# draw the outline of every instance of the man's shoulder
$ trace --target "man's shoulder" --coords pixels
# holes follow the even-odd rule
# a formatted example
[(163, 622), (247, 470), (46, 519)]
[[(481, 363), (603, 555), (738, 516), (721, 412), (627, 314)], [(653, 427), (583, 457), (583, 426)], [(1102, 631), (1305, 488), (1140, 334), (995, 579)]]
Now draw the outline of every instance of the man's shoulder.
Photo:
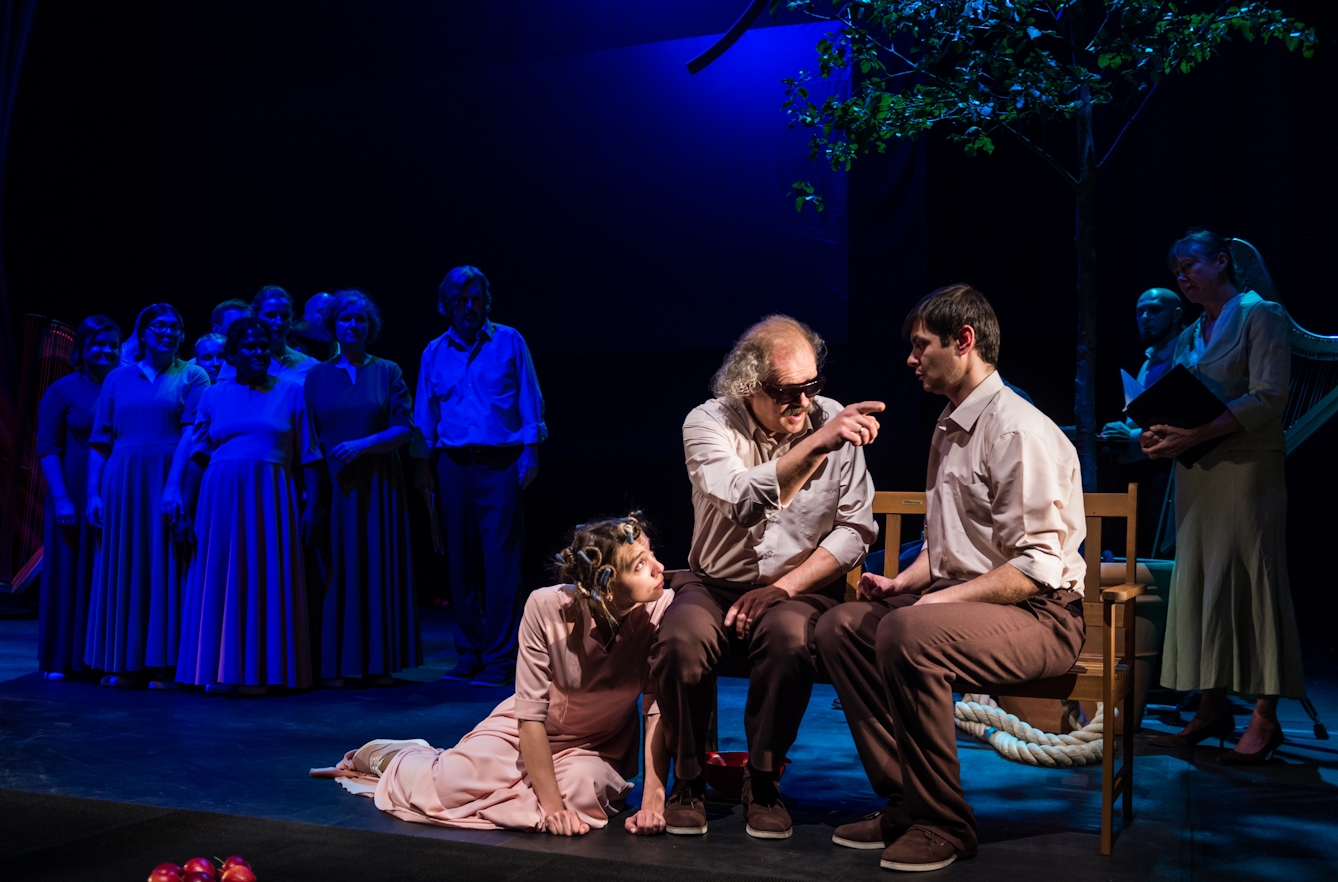
[(1056, 423), (1036, 406), (1006, 386), (998, 394), (993, 404), (982, 416), (988, 420), (989, 431), (997, 437), (1012, 434), (1023, 434), (1040, 438), (1048, 444), (1054, 445), (1057, 457), (1062, 454), (1062, 458), (1076, 458), (1076, 448)]
[(423, 355), (424, 360), (428, 359), (439, 348), (446, 343), (449, 330), (448, 331), (429, 341), (424, 348)]
[(521, 333), (514, 327), (494, 322), (491, 322), (491, 340), (497, 342), (519, 343), (521, 345), (525, 345), (525, 339)]
[(734, 404), (724, 398), (712, 398), (692, 409), (685, 418), (683, 428), (686, 429), (691, 427), (747, 433), (746, 422)]

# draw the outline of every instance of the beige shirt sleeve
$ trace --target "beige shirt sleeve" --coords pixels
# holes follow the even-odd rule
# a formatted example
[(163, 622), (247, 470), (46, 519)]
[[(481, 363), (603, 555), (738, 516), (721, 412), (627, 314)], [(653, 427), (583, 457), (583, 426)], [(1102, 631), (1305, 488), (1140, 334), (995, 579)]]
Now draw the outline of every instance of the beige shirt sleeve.
[(1080, 477), (1075, 464), (1057, 461), (1051, 454), (1051, 446), (1042, 438), (1025, 431), (1013, 431), (995, 439), (987, 454), (987, 469), (994, 493), (990, 504), (994, 546), (1014, 553), (1008, 563), (1039, 584), (1054, 589), (1073, 587), (1063, 582), (1066, 540), (1072, 535), (1074, 518), (1082, 519), (1082, 511), (1070, 512), (1065, 510), (1074, 498), (1081, 498)]
[(867, 471), (863, 448), (848, 446), (830, 456), (840, 456), (840, 481), (841, 493), (831, 530), (818, 544), (831, 554), (844, 571), (849, 571), (862, 562), (869, 547), (877, 539), (878, 527), (871, 508), (875, 490), (872, 478)]
[(751, 527), (782, 508), (775, 459), (749, 466), (739, 449), (739, 434), (699, 408), (690, 413), (683, 426), (684, 446), (688, 476), (694, 488), (728, 519), (744, 527)]

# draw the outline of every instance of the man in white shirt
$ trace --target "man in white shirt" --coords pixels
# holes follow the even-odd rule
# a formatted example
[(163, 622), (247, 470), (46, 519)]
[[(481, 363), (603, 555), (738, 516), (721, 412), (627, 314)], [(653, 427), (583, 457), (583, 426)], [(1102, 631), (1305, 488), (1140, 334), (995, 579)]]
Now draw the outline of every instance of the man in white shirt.
[(786, 316), (771, 316), (753, 327), (737, 342), (712, 383), (716, 397), (691, 411), (683, 427), (686, 462), (693, 489), (695, 524), (688, 571), (674, 578), (675, 600), (665, 614), (652, 655), (652, 670), (662, 721), (674, 760), (675, 786), (664, 812), (669, 833), (706, 833), (703, 768), (716, 671), (724, 661), (748, 662), (750, 683), (744, 723), (749, 745), (749, 778), (744, 791), (748, 834), (760, 838), (788, 838), (793, 825), (779, 797), (779, 771), (795, 738), (817, 673), (813, 629), (820, 614), (840, 602), (844, 573), (859, 564), (877, 533), (872, 514), (873, 484), (865, 468), (862, 446), (876, 439), (882, 402), (866, 402), (846, 407), (818, 395), (826, 381), (819, 372), (825, 345), (810, 328)]
[(517, 647), (517, 633), (523, 602), (520, 566), (523, 535), (522, 492), (538, 473), (538, 445), (548, 437), (543, 417), (544, 403), (528, 347), (517, 330), (488, 320), (492, 300), (487, 277), (474, 266), (453, 268), (438, 288), (438, 310), (452, 321), (449, 331), (427, 344), (422, 357), (414, 409), (417, 432), (411, 452), (417, 460), (417, 487), (436, 491), (445, 530), (449, 561), (457, 665), (443, 678), (472, 681), (476, 686), (503, 686), (513, 681)]
[(836, 688), (870, 783), (889, 802), (879, 814), (836, 829), (833, 842), (849, 847), (883, 850), (881, 867), (906, 871), (934, 870), (977, 853), (977, 824), (962, 789), (956, 752), (952, 692), (954, 682), (1006, 687), (1069, 672), (1083, 643), (1082, 593), (1085, 564), (1078, 549), (1086, 534), (1078, 455), (1059, 427), (1006, 386), (995, 369), (999, 347), (999, 323), (985, 298), (968, 285), (951, 285), (931, 293), (914, 307), (903, 330), (913, 346), (908, 361), (926, 390), (949, 398), (933, 436), (928, 470), (924, 549), (912, 565), (892, 579), (865, 573), (859, 584), (860, 601), (840, 605), (823, 615), (815, 633), (820, 656)]

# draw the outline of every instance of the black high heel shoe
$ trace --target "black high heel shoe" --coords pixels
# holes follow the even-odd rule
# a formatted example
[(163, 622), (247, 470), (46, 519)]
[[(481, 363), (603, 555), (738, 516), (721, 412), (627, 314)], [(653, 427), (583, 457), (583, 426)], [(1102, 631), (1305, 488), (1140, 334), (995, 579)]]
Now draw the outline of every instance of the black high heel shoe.
[(1259, 765), (1272, 758), (1275, 751), (1283, 744), (1285, 740), (1280, 724), (1269, 737), (1264, 747), (1256, 752), (1244, 753), (1237, 750), (1228, 751), (1218, 756), (1217, 760), (1220, 764), (1240, 766), (1251, 765)]
[(1180, 733), (1154, 736), (1147, 741), (1150, 746), (1181, 749), (1193, 747), (1209, 737), (1218, 737), (1220, 747), (1224, 746), (1224, 740), (1235, 734), (1235, 723), (1233, 715), (1229, 712), (1190, 733)]

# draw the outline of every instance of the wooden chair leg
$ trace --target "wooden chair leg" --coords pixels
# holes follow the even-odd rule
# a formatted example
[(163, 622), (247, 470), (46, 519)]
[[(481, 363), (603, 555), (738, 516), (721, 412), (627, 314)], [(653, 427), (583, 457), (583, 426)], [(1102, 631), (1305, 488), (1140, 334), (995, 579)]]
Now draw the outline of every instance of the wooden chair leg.
[[(1122, 819), (1126, 826), (1133, 820), (1134, 746), (1134, 721), (1136, 713), (1136, 692), (1134, 688), (1129, 688), (1122, 703), (1125, 707), (1123, 724), (1122, 745), (1123, 760), (1121, 773), (1122, 783)], [(1133, 675), (1133, 667), (1131, 663), (1129, 675)]]
[(718, 752), (718, 681), (716, 676), (710, 675), (710, 701), (711, 711), (705, 739), (707, 752)]
[(1115, 793), (1114, 780), (1114, 766), (1115, 758), (1114, 741), (1116, 708), (1114, 682), (1114, 605), (1107, 600), (1104, 605), (1105, 632), (1103, 636), (1103, 655), (1104, 661), (1103, 694), (1105, 719), (1102, 732), (1103, 751), (1101, 779), (1102, 783), (1101, 830), (1101, 854), (1108, 857), (1113, 851), (1113, 813)]
[(1123, 733), (1122, 796), (1122, 817), (1125, 827), (1133, 820), (1134, 745), (1135, 721), (1138, 715), (1137, 700), (1137, 663), (1136, 659), (1137, 597), (1125, 605), (1125, 656), (1127, 667), (1126, 689), (1123, 703), (1125, 710), (1122, 728)]

